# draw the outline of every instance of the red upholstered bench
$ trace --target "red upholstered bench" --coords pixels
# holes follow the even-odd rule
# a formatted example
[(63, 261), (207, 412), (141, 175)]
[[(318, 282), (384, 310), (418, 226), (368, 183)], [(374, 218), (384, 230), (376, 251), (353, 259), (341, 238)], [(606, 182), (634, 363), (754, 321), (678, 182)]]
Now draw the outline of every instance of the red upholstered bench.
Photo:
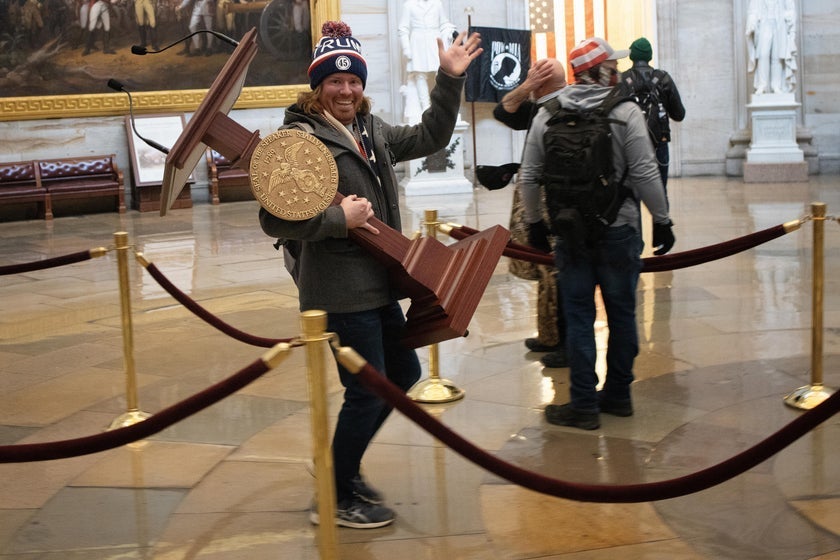
[(25, 203), (38, 203), (38, 216), (48, 220), (53, 218), (50, 193), (41, 185), (37, 171), (37, 167), (34, 161), (24, 161), (20, 162), (0, 163), (0, 204)]
[(231, 165), (230, 161), (224, 156), (212, 149), (207, 149), (206, 154), (208, 169), (208, 176), (210, 180), (210, 188), (211, 202), (215, 205), (220, 203), (222, 193), (225, 200), (250, 200), (255, 199), (251, 190), (249, 174), (247, 170)]
[(122, 214), (126, 211), (123, 174), (118, 168), (114, 160), (115, 154), (105, 155), (86, 156), (37, 161), (37, 166), (41, 184), (47, 191), (52, 201), (98, 197), (114, 197), (117, 211)]

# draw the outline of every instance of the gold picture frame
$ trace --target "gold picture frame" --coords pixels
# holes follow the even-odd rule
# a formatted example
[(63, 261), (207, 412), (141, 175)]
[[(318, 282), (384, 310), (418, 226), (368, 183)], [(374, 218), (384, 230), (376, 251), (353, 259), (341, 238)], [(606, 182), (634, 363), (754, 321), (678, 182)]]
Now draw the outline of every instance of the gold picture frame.
[[(10, 97), (0, 98), (0, 121), (17, 121), (56, 118), (73, 118), (124, 115), (129, 111), (128, 97), (123, 93), (94, 93), (90, 94), (44, 96)], [(190, 112), (196, 109), (206, 94), (206, 88), (143, 92), (132, 92), (133, 108), (136, 114)], [(295, 102), (298, 93), (308, 88), (308, 83), (276, 86), (244, 87), (234, 109), (276, 107), (288, 106)], [(310, 10), (310, 21), (313, 43), (319, 39), (321, 26), (324, 21), (340, 18), (340, 0), (309, 0)]]

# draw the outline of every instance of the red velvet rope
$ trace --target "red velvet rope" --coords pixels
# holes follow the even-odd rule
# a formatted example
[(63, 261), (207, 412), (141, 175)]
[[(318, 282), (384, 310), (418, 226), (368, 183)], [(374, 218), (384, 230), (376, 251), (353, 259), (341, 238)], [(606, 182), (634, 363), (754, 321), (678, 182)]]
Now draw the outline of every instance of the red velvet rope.
[(218, 402), (252, 382), (270, 370), (269, 366), (261, 360), (257, 360), (225, 380), (215, 384), (192, 396), (166, 408), (136, 424), (89, 436), (66, 440), (38, 443), (0, 446), (0, 463), (14, 463), (60, 459), (94, 453), (110, 449), (146, 438)]
[(171, 283), (157, 268), (153, 263), (145, 267), (150, 274), (172, 297), (197, 316), (215, 328), (235, 339), (248, 344), (259, 347), (269, 348), (279, 343), (290, 342), (292, 338), (278, 339), (273, 339), (255, 336), (244, 332), (223, 321), (205, 309)]
[[(642, 258), (643, 265), (642, 272), (660, 272), (693, 266), (732, 255), (755, 247), (788, 233), (782, 224), (738, 238), (702, 248), (656, 257)], [(508, 257), (544, 265), (554, 266), (554, 259), (552, 255), (525, 245), (509, 242), (503, 254)], [(460, 240), (478, 233), (478, 230), (464, 226), (450, 230), (449, 235), (455, 239)]]
[(840, 391), (836, 392), (821, 404), (803, 414), (768, 438), (727, 460), (695, 473), (672, 479), (657, 482), (623, 485), (602, 485), (567, 482), (522, 469), (495, 456), (477, 447), (445, 426), (418, 406), (397, 387), (367, 363), (358, 374), (361, 382), (429, 433), (462, 456), (485, 469), (520, 486), (545, 494), (576, 501), (606, 503), (633, 503), (663, 500), (694, 493), (724, 482), (752, 468), (786, 447), (815, 427), (840, 411)]
[(656, 257), (644, 258), (642, 272), (657, 272), (688, 267), (727, 257), (752, 248), (782, 236), (788, 233), (784, 226), (780, 224), (745, 236), (702, 248)]
[(13, 265), (0, 266), (0, 276), (5, 275), (17, 274), (72, 264), (92, 259), (91, 251), (88, 250), (61, 256), (35, 261)]

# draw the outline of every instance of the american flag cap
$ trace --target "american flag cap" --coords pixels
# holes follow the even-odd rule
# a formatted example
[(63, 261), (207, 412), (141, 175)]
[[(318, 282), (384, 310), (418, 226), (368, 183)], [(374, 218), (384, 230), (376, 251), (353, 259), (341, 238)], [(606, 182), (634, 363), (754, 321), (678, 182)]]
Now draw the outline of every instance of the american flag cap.
[(607, 60), (617, 60), (628, 56), (629, 50), (623, 50), (615, 51), (604, 39), (597, 37), (592, 37), (582, 41), (569, 53), (569, 62), (574, 74), (578, 74), (598, 65)]

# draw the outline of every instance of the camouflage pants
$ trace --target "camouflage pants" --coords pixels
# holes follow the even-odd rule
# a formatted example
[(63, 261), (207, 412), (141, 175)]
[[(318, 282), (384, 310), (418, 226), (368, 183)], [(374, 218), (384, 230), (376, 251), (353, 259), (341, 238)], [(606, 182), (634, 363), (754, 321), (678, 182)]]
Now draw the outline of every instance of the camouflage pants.
[[(563, 321), (562, 317), (558, 319), (558, 310), (556, 276), (556, 270), (554, 266), (540, 265), (527, 261), (516, 259), (510, 259), (509, 266), (509, 272), (519, 278), (538, 281), (537, 318), (537, 337), (540, 343), (549, 346), (553, 346), (560, 343), (559, 336), (558, 320)], [(511, 217), (510, 221), (511, 241), (522, 244), (528, 245), (528, 225), (524, 219), (524, 205), (522, 201), (518, 183), (514, 189)]]

